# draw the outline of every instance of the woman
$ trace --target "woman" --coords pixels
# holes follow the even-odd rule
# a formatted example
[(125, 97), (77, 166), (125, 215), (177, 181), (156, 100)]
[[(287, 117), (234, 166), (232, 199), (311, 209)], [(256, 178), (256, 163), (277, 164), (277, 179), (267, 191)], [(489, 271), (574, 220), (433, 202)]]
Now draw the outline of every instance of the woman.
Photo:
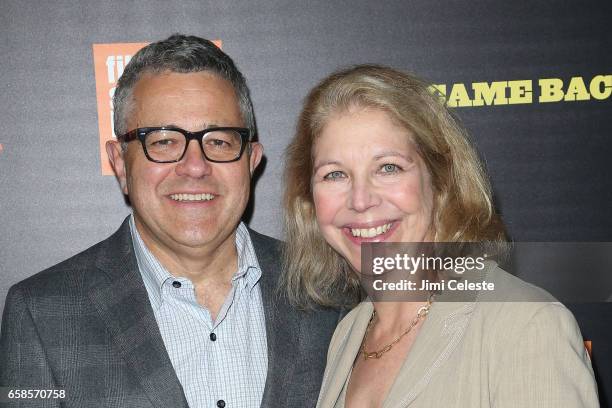
[[(361, 244), (373, 242), (497, 242), (503, 246), (504, 228), (492, 204), (490, 187), (476, 154), (466, 136), (438, 97), (421, 80), (386, 67), (363, 65), (335, 73), (322, 81), (308, 96), (298, 123), (297, 132), (288, 149), (284, 198), (287, 238), (285, 287), (291, 300), (302, 307), (348, 305), (360, 298), (362, 281)], [(433, 298), (407, 302), (362, 301), (339, 323), (329, 348), (327, 365), (318, 403), (319, 407), (593, 407), (599, 404), (592, 369), (573, 315), (557, 302), (443, 302)], [(494, 262), (488, 262), (484, 274), (503, 289), (509, 301), (519, 295), (538, 299), (546, 294), (500, 270)]]

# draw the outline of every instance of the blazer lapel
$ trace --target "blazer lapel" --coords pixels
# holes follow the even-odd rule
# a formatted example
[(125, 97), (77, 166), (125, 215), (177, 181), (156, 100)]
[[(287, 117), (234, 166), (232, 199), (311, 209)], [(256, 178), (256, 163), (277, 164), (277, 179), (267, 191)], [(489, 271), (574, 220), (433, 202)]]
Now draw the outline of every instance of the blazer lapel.
[(137, 264), (133, 250), (128, 220), (126, 219), (118, 231), (106, 241), (100, 250), (96, 263), (97, 267), (105, 273), (105, 277), (93, 283), (89, 292), (89, 296), (99, 315), (110, 333), (112, 342), (132, 372), (153, 405), (160, 408), (171, 407), (188, 407), (181, 385), (172, 366), (156, 322)]
[(347, 332), (340, 346), (340, 350), (336, 355), (334, 361), (329, 361), (323, 381), (321, 392), (322, 399), (318, 402), (317, 406), (323, 408), (334, 407), (346, 383), (350, 378), (350, 374), (361, 345), (364, 336), (373, 311), (373, 305), (369, 301), (365, 301), (358, 306), (359, 310), (352, 327)]
[(284, 297), (280, 295), (278, 290), (279, 264), (280, 253), (278, 248), (272, 247), (262, 239), (253, 231), (249, 231), (251, 236), (259, 264), (262, 270), (260, 285), (265, 316), (268, 356), (268, 367), (265, 387), (261, 407), (285, 406), (290, 397), (287, 393), (286, 383), (291, 377), (292, 370), (296, 363), (296, 353), (299, 349), (299, 318), (294, 308), (289, 306)]
[(470, 317), (475, 305), (473, 302), (444, 302), (440, 301), (433, 304), (429, 314), (422, 327), (383, 405), (386, 408), (408, 407), (412, 402), (425, 387), (438, 370), (450, 356), (461, 340), (469, 322)]

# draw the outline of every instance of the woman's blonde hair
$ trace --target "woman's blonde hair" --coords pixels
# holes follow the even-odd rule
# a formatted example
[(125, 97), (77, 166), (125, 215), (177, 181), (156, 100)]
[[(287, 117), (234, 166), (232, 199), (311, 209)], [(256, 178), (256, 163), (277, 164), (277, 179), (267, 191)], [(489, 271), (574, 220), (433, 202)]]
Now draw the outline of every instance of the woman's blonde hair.
[(414, 76), (387, 67), (375, 65), (359, 65), (332, 74), (320, 82), (308, 95), (298, 121), (296, 133), (286, 151), (284, 206), (284, 218), (287, 243), (283, 254), (284, 270), (282, 285), (290, 301), (300, 307), (309, 308), (315, 305), (333, 307), (355, 303), (360, 297), (359, 278), (350, 268), (347, 262), (326, 243), (318, 229), (311, 186), (313, 167), (313, 146), (331, 114), (343, 112), (352, 107), (381, 109), (388, 113), (392, 119), (412, 133), (413, 141), (431, 176), (434, 199), (432, 219), (434, 242), (506, 241), (504, 227), (492, 203), (491, 188), (483, 167), (465, 132), (451, 114), (438, 94), (426, 83)]

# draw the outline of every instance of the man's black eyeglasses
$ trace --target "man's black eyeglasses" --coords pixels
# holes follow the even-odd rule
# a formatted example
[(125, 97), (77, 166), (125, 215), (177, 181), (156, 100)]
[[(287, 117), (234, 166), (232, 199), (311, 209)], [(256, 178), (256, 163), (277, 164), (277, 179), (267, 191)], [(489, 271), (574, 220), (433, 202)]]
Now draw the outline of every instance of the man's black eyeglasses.
[(169, 127), (151, 127), (137, 128), (118, 137), (120, 142), (129, 142), (136, 139), (140, 140), (146, 157), (151, 161), (158, 163), (170, 163), (179, 161), (184, 157), (190, 140), (197, 140), (205, 157), (208, 161), (218, 163), (232, 162), (240, 159), (246, 146), (250, 141), (250, 132), (248, 128), (228, 127), (215, 127), (196, 132), (190, 132), (180, 128), (171, 126)]

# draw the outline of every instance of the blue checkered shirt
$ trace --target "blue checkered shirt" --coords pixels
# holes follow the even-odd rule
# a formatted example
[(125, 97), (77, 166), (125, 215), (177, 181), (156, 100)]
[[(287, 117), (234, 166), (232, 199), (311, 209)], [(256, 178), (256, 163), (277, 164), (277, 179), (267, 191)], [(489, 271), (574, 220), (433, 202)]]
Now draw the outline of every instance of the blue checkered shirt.
[(238, 257), (238, 269), (232, 279), (232, 287), (214, 322), (208, 310), (197, 302), (194, 287), (190, 280), (182, 277), (173, 277), (150, 252), (139, 235), (132, 216), (130, 220), (131, 233), (138, 266), (144, 282), (153, 311), (172, 364), (191, 408), (211, 408), (222, 406), (229, 408), (260, 408), (266, 379), (268, 361), (264, 311), (259, 283), (261, 272), (246, 225), (240, 223), (236, 233), (236, 245)]

